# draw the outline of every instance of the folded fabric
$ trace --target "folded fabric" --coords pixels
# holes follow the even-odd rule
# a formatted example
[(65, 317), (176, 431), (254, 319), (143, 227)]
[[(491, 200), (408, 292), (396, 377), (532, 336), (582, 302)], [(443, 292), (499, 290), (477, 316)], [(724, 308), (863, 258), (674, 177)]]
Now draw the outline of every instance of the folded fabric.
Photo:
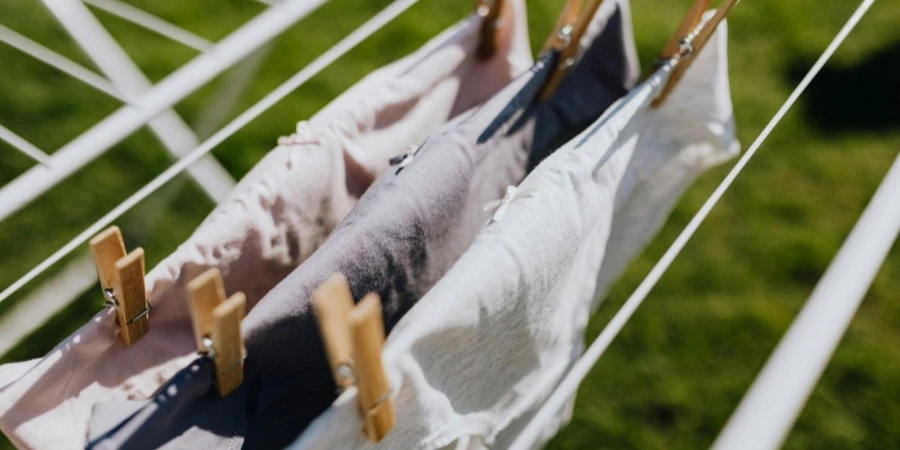
[[(311, 424), (291, 449), (378, 448), (402, 449), (479, 448), (506, 448), (583, 351), (584, 328), (595, 290), (594, 282), (602, 260), (615, 248), (606, 244), (617, 224), (612, 217), (622, 211), (659, 207), (659, 197), (638, 196), (638, 186), (686, 186), (700, 171), (737, 153), (730, 103), (726, 65), (726, 32), (724, 23), (661, 109), (649, 109), (649, 104), (670, 75), (672, 64), (666, 65), (607, 111), (604, 117), (539, 165), (518, 187), (509, 190), (501, 213), (494, 214), (471, 246), (439, 283), (397, 324), (387, 342), (382, 356), (393, 395), (396, 423), (380, 444), (370, 443), (363, 435), (355, 388), (344, 393), (327, 412)], [(560, 422), (547, 424), (546, 437), (554, 434)]]
[[(610, 23), (592, 43), (582, 64), (574, 68), (592, 75), (574, 77), (581, 89), (566, 89), (535, 107), (535, 95), (543, 85), (555, 54), (546, 55), (528, 72), (452, 128), (428, 139), (424, 144), (396, 162), (396, 168), (378, 179), (320, 249), (264, 298), (244, 322), (247, 351), (244, 383), (224, 399), (210, 390), (187, 408), (169, 406), (184, 404), (183, 393), (203, 390), (175, 380), (163, 387), (155, 400), (120, 424), (98, 424), (94, 448), (130, 448), (144, 445), (201, 448), (235, 447), (274, 448), (289, 444), (336, 396), (309, 299), (312, 291), (335, 271), (347, 275), (355, 299), (376, 291), (383, 300), (385, 325), (388, 330), (438, 280), (469, 245), (487, 217), (482, 210), (484, 203), (503, 194), (505, 187), (523, 179), (529, 160), (539, 160), (553, 148), (536, 146), (536, 142), (552, 142), (561, 135), (578, 134), (572, 130), (594, 121), (610, 103), (626, 92), (638, 75), (632, 49), (626, 50), (620, 18), (612, 8), (597, 19)], [(582, 109), (569, 109), (570, 116), (558, 114), (560, 103), (573, 101), (562, 95), (586, 96)], [(129, 411), (129, 405), (97, 405), (97, 417), (112, 417), (107, 408)]]
[(149, 398), (166, 380), (193, 360), (195, 347), (186, 299), (186, 283), (210, 267), (221, 269), (227, 292), (244, 291), (250, 307), (317, 249), (374, 179), (389, 168), (389, 159), (406, 151), (408, 145), (419, 143), (449, 119), (483, 102), (533, 63), (525, 36), (507, 36), (507, 42), (489, 60), (481, 61), (474, 52), (480, 25), (471, 19), (442, 33), (414, 54), (370, 74), (309, 120), (298, 125), (296, 134), (287, 137), (243, 178), (229, 198), (215, 209), (185, 243), (148, 273), (146, 280), (151, 306), (151, 332), (129, 349), (117, 339), (118, 328), (113, 310), (103, 311), (42, 359), (0, 367), (0, 379), (10, 379), (0, 394), (0, 428), (18, 447), (60, 449), (84, 447), (90, 410), (97, 401)]

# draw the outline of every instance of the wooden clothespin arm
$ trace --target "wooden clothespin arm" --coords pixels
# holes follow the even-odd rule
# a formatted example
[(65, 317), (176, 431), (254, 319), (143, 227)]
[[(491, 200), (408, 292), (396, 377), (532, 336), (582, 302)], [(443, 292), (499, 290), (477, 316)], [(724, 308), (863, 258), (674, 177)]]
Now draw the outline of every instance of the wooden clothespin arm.
[(544, 85), (539, 95), (540, 100), (546, 100), (551, 96), (574, 63), (574, 59), (577, 53), (581, 39), (603, 0), (589, 0), (585, 8), (581, 9), (582, 0), (567, 0), (552, 32), (545, 43), (543, 51), (558, 50), (559, 53), (556, 64)]
[(672, 71), (666, 84), (662, 89), (659, 95), (651, 104), (654, 108), (660, 107), (666, 100), (718, 26), (739, 0), (724, 0), (712, 18), (705, 23), (702, 28), (694, 33), (710, 3), (710, 0), (695, 0), (676, 32), (667, 44), (660, 56), (660, 60), (670, 59), (678, 56), (682, 51), (682, 40), (690, 37), (690, 42), (686, 43), (692, 48), (688, 55), (682, 58)]
[(497, 30), (500, 19), (504, 11), (504, 5), (507, 0), (476, 0), (476, 12), (482, 19), (479, 32), (479, 39), (476, 54), (480, 60), (486, 60), (492, 57), (495, 53), (500, 44), (500, 40), (501, 36)]
[(385, 337), (380, 297), (370, 292), (354, 308), (352, 296), (347, 279), (342, 274), (336, 273), (320, 285), (313, 294), (313, 304), (326, 352), (336, 385), (342, 390), (356, 383), (359, 408), (363, 417), (365, 434), (371, 441), (378, 442), (393, 428), (394, 420), (393, 403), (381, 359), (381, 353)]
[(562, 32), (566, 26), (572, 27), (576, 21), (581, 8), (582, 0), (567, 0), (562, 9), (542, 49), (542, 53), (556, 49), (559, 49), (566, 45), (570, 32)]
[(385, 337), (382, 315), (381, 301), (377, 294), (371, 293), (363, 298), (350, 314), (350, 321), (353, 343), (353, 355), (357, 377), (358, 401), (365, 424), (364, 428), (366, 435), (371, 441), (380, 442), (393, 426), (395, 420), (393, 402), (381, 360), (381, 352)]
[(341, 391), (354, 384), (353, 349), (349, 318), (354, 305), (352, 296), (347, 279), (341, 273), (335, 273), (312, 293), (312, 301), (326, 353), (336, 386)]
[(126, 256), (126, 250), (120, 229), (116, 226), (112, 226), (93, 237), (90, 241), (90, 247), (97, 271), (101, 287), (105, 291), (112, 293), (115, 275), (115, 262)]
[(190, 303), (191, 314), (198, 351), (213, 360), (215, 367), (215, 383), (217, 391), (222, 397), (229, 394), (243, 382), (243, 363), (245, 354), (240, 324), (245, 315), (246, 299), (243, 293), (239, 292), (234, 294), (226, 300), (224, 285), (220, 271), (212, 267), (189, 283)]
[(681, 40), (695, 29), (700, 22), (704, 13), (709, 7), (711, 0), (695, 0), (672, 37), (667, 43), (660, 55), (660, 59), (667, 59), (675, 57), (680, 53), (680, 44)]
[(118, 227), (113, 226), (100, 233), (90, 241), (90, 246), (100, 281), (101, 287), (109, 305), (115, 307), (120, 328), (120, 335), (126, 346), (132, 345), (149, 331), (149, 320), (150, 306), (147, 298), (144, 281), (144, 249), (138, 248), (127, 255), (121, 233)]

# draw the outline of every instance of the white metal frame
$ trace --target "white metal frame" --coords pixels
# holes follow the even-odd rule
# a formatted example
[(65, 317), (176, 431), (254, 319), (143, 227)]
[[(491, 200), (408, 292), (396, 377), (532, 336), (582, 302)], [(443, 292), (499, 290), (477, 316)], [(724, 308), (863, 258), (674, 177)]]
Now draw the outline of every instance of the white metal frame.
[[(45, 5), (101, 71), (121, 91), (133, 98), (148, 91), (153, 86), (136, 64), (118, 43), (81, 1), (65, 0), (42, 0)], [(148, 121), (149, 128), (157, 137), (168, 151), (176, 158), (182, 156), (196, 146), (199, 140), (182, 118), (172, 109), (167, 109)], [(189, 170), (190, 175), (198, 182), (206, 194), (216, 202), (223, 201), (235, 184), (234, 180), (222, 166), (210, 155)]]
[[(252, 53), (322, 4), (326, 0), (287, 0), (270, 7), (207, 51), (198, 56), (154, 86), (147, 86), (146, 80), (113, 39), (81, 3), (68, 0), (44, 0), (45, 3), (101, 68), (116, 82), (118, 91), (124, 85), (131, 88), (124, 93), (135, 92), (134, 97), (118, 110), (52, 154), (45, 165), (33, 167), (0, 189), (0, 220), (4, 220), (67, 177), (158, 116), (236, 63)], [(177, 141), (166, 141), (181, 154), (196, 146), (197, 139), (188, 135), (176, 119), (170, 116), (160, 133), (165, 134), (172, 126), (179, 137)], [(211, 182), (209, 192), (219, 192)], [(183, 150), (188, 141), (194, 144)]]
[(900, 158), (898, 156), (875, 194), (803, 308), (728, 422), (712, 448), (720, 450), (747, 449), (778, 449), (786, 437), (828, 363), (900, 232)]
[[(286, 0), (272, 6), (218, 43), (208, 52), (199, 56), (144, 93), (140, 95), (52, 155), (48, 167), (35, 167), (0, 189), (0, 220), (13, 213), (61, 180), (132, 133), (158, 114), (167, 109), (232, 65), (248, 56), (327, 0)], [(0, 293), (0, 302), (4, 301), (36, 277), (84, 244), (89, 238), (160, 188), (208, 154), (215, 147), (389, 22), (419, 0), (396, 0), (387, 7), (207, 139), (157, 177), (74, 238)], [(82, 266), (87, 255), (83, 255), (55, 278), (61, 282), (74, 282), (65, 276)], [(27, 335), (25, 329), (12, 333), (20, 337)], [(246, 74), (236, 73), (235, 78), (247, 78)], [(250, 57), (246, 64), (254, 63)]]
[[(0, 139), (40, 164), (0, 189), (0, 198), (18, 198), (15, 203), (2, 208), (1, 221), (144, 125), (148, 125), (169, 153), (176, 158), (183, 156), (199, 145), (198, 136), (206, 138), (222, 124), (268, 53), (268, 42), (322, 4), (325, 0), (289, 0), (282, 6), (260, 14), (218, 45), (144, 11), (117, 0), (82, 0), (87, 3), (196, 50), (231, 57), (195, 58), (192, 70), (177, 72), (182, 74), (170, 86), (189, 80), (190, 86), (186, 86), (165, 105), (135, 122), (128, 132), (117, 140), (98, 143), (93, 152), (72, 152), (48, 154), (11, 130), (0, 125)], [(142, 108), (137, 101), (155, 88), (116, 40), (81, 1), (61, 0), (43, 0), (45, 5), (106, 77), (102, 76), (0, 24), (0, 41), (126, 104), (119, 112), (128, 108)], [(93, 265), (89, 254), (83, 252), (0, 319), (0, 353), (4, 353), (92, 286), (97, 278), (93, 270), (84, 270)], [(216, 202), (223, 201), (236, 182), (210, 153), (186, 170), (208, 196)], [(197, 120), (197, 132), (193, 131), (171, 107), (181, 99), (197, 90), (213, 78), (236, 64), (235, 68), (220, 85)], [(107, 118), (89, 130), (96, 136), (113, 129)], [(67, 165), (70, 170), (54, 170)]]
[(209, 51), (215, 45), (208, 40), (159, 18), (140, 9), (118, 0), (81, 0), (86, 3), (138, 25), (181, 44), (201, 52)]

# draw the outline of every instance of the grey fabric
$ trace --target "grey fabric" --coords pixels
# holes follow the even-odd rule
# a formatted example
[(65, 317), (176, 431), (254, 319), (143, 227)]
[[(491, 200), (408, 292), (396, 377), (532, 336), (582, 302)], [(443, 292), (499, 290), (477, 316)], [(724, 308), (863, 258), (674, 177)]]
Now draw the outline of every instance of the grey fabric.
[[(673, 66), (668, 63), (609, 109), (602, 118), (539, 165), (517, 188), (510, 188), (503, 204), (448, 273), (397, 323), (380, 354), (394, 404), (395, 425), (377, 445), (365, 438), (355, 390), (351, 388), (305, 430), (291, 450), (405, 449), (414, 450), (508, 448), (582, 354), (584, 333), (597, 286), (595, 279), (603, 260), (644, 245), (651, 236), (643, 224), (655, 224), (657, 214), (666, 216), (680, 194), (700, 172), (738, 154), (726, 69), (726, 26), (724, 21), (664, 105), (657, 109), (649, 106), (669, 77)], [(549, 439), (569, 418), (568, 408), (540, 425), (542, 438)], [(623, 213), (642, 222), (618, 222), (616, 216)], [(613, 236), (628, 243), (611, 246)]]
[(43, 356), (23, 363), (0, 364), (0, 430), (19, 448), (74, 450), (85, 448), (92, 408), (102, 402), (150, 399), (164, 383), (196, 358), (196, 345), (188, 307), (188, 282), (212, 267), (220, 270), (227, 293), (244, 292), (250, 311), (262, 297), (316, 251), (354, 205), (363, 191), (380, 175), (391, 169), (388, 161), (440, 130), (449, 120), (481, 104), (534, 64), (527, 38), (524, 0), (509, 0), (498, 34), (497, 51), (488, 60), (476, 56), (481, 23), (475, 14), (443, 31), (416, 51), (367, 75), (307, 120), (300, 121), (292, 134), (278, 139), (280, 145), (265, 155), (181, 246), (151, 269), (145, 278), (148, 302), (152, 305), (150, 332), (132, 346), (126, 346), (119, 337), (119, 327), (114, 308), (105, 308)]
[[(383, 300), (385, 329), (389, 331), (408, 309), (435, 284), (467, 248), (488, 216), (482, 209), (485, 202), (501, 197), (507, 185), (519, 183), (530, 163), (536, 163), (553, 150), (552, 144), (578, 133), (632, 86), (637, 76), (636, 64), (625, 47), (620, 15), (616, 11), (583, 60), (550, 100), (534, 106), (534, 99), (557, 55), (544, 55), (529, 72), (520, 77), (476, 111), (442, 133), (430, 138), (395, 168), (376, 181), (318, 251), (275, 288), (257, 306), (244, 321), (247, 351), (244, 382), (235, 392), (222, 399), (211, 389), (184, 408), (185, 401), (155, 400), (144, 409), (151, 412), (131, 415), (131, 423), (92, 428), (91, 445), (96, 448), (137, 448), (167, 445), (188, 448), (279, 448), (285, 446), (337, 397), (309, 301), (311, 292), (332, 273), (341, 272), (347, 276), (355, 299), (376, 291)], [(197, 390), (175, 379), (161, 389), (189, 394)], [(209, 387), (209, 381), (192, 378), (189, 382)]]

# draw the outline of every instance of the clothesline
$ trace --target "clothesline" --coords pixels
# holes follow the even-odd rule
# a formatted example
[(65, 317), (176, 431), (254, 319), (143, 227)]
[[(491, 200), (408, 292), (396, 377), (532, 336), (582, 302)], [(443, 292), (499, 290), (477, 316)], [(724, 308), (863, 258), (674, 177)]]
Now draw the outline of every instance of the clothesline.
[[(106, 79), (90, 70), (71, 60), (0, 24), (0, 41), (84, 83), (121, 101), (127, 103), (128, 99), (122, 92)], [(6, 142), (19, 151), (43, 165), (49, 165), (52, 157), (24, 138), (12, 131), (0, 125), (0, 139)]]
[(543, 424), (549, 422), (564, 406), (566, 401), (572, 397), (580, 384), (630, 318), (675, 259), (725, 192), (731, 185), (773, 130), (868, 10), (875, 0), (863, 0), (823, 53), (755, 140), (720, 184), (632, 294), (561, 382), (547, 401), (535, 415), (510, 448), (514, 450), (523, 450), (528, 449), (539, 440)]
[(43, 165), (47, 165), (51, 159), (48, 155), (33, 144), (10, 130), (0, 125), (0, 140), (3, 140), (22, 153)]
[[(297, 22), (327, 0), (285, 0), (270, 7), (218, 42), (213, 49), (196, 57), (160, 82), (113, 113), (53, 153), (47, 167), (34, 167), (0, 188), (0, 220), (7, 218), (43, 193), (93, 160), (117, 143), (129, 136), (230, 67), (236, 64)], [(81, 2), (43, 0), (73, 35), (77, 33), (82, 46), (97, 59), (106, 59), (122, 51)], [(205, 160), (187, 169), (193, 175), (197, 169), (209, 169)], [(133, 63), (120, 55), (117, 62), (127, 65)], [(93, 46), (95, 41), (105, 43), (106, 50)], [(197, 143), (195, 139), (182, 153), (194, 148)], [(169, 134), (162, 134), (160, 138), (168, 138)], [(77, 20), (79, 24), (69, 23)]]
[(86, 3), (154, 32), (171, 40), (201, 52), (210, 50), (215, 45), (208, 40), (140, 9), (118, 0), (82, 0)]
[(80, 81), (125, 103), (129, 103), (129, 98), (105, 78), (77, 63), (0, 24), (0, 41), (46, 64), (59, 70)]
[[(47, 8), (104, 75), (121, 91), (135, 98), (153, 89), (153, 84), (112, 35), (108, 32), (85, 4), (79, 1), (41, 0)], [(197, 145), (198, 137), (182, 117), (170, 105), (147, 119), (146, 124), (163, 146), (174, 158), (178, 158)], [(216, 202), (222, 201), (234, 187), (235, 181), (223, 166), (211, 156), (190, 169), (190, 173), (210, 199)], [(67, 146), (54, 154), (49, 168), (45, 167), (34, 168), (5, 187), (2, 192), (15, 194), (14, 187), (29, 182), (27, 174), (64, 173), (68, 169), (78, 166), (72, 161), (65, 160), (65, 156), (75, 156), (82, 165), (91, 160), (81, 157), (90, 153), (86, 151), (82, 153), (74, 152)], [(53, 185), (63, 178), (57, 178)], [(101, 152), (103, 148), (96, 146)]]
[[(543, 420), (551, 418), (573, 394), (590, 369), (602, 355), (696, 231), (699, 226), (763, 143), (872, 4), (875, 0), (864, 0), (810, 70), (770, 121), (740, 160), (713, 193), (597, 339), (568, 374), (514, 444), (513, 448), (528, 448), (537, 440)], [(130, 197), (74, 238), (0, 294), (0, 301), (4, 300), (58, 261), (82, 245), (92, 236), (156, 191), (210, 152), (219, 144), (241, 129), (287, 95), (419, 0), (397, 0), (243, 113)]]
[(897, 157), (875, 194), (803, 308), (728, 422), (713, 447), (720, 450), (737, 449), (776, 448), (781, 445), (815, 386), (891, 248), (900, 230), (900, 204), (896, 200), (900, 190), (900, 157)]
[(133, 207), (170, 181), (226, 139), (238, 131), (340, 57), (416, 3), (419, 0), (396, 0), (300, 71), (275, 89), (189, 153), (109, 212), (0, 293), (0, 302), (5, 300), (57, 262), (76, 249)]
[[(118, 42), (81, 2), (45, 0), (45, 4), (100, 71), (95, 72), (9, 28), (0, 26), (0, 40), (25, 54), (129, 105), (135, 105), (143, 92), (151, 88), (151, 83)], [(245, 33), (245, 38), (239, 44), (246, 48), (257, 48), (223, 79), (199, 115), (195, 132), (172, 108), (146, 120), (165, 148), (176, 160), (194, 149), (202, 138), (206, 138), (226, 122), (228, 114), (268, 52), (267, 34), (248, 35), (244, 32), (268, 13), (258, 16), (231, 34)], [(86, 252), (66, 264), (13, 308), (3, 322), (7, 324), (0, 339), (0, 354), (42, 325), (59, 310), (72, 302), (96, 281), (96, 272), (81, 270), (85, 266), (92, 266), (90, 254)], [(213, 43), (144, 11), (116, 0), (97, 0), (93, 5), (187, 46), (213, 48)], [(217, 202), (225, 198), (234, 187), (235, 181), (213, 155), (208, 155), (188, 169), (188, 174), (211, 199)], [(20, 190), (8, 185), (0, 188), (0, 195), (19, 205), (26, 204), (42, 192), (62, 180), (67, 175), (52, 171), (43, 172), (49, 183), (43, 184), (19, 183)], [(62, 152), (48, 155), (19, 135), (0, 126), (0, 138), (46, 167), (55, 168), (63, 163)], [(78, 167), (109, 148), (111, 144), (103, 144), (104, 133), (98, 133), (99, 138), (93, 141), (98, 153), (89, 148), (73, 155), (79, 161), (69, 166)], [(301, 19), (306, 13), (292, 14), (297, 8), (282, 8), (281, 14), (295, 22)], [(286, 0), (290, 4), (302, 7), (322, 3), (306, 0)], [(216, 43), (215, 48), (229, 55), (236, 52)], [(41, 299), (40, 292), (54, 297), (50, 303)], [(214, 68), (217, 74), (228, 68), (229, 63)], [(88, 128), (103, 130), (105, 121)], [(284, 21), (268, 17), (268, 23)], [(206, 65), (213, 66), (222, 57)], [(277, 27), (278, 33), (287, 28)], [(190, 89), (196, 90), (199, 84)]]

